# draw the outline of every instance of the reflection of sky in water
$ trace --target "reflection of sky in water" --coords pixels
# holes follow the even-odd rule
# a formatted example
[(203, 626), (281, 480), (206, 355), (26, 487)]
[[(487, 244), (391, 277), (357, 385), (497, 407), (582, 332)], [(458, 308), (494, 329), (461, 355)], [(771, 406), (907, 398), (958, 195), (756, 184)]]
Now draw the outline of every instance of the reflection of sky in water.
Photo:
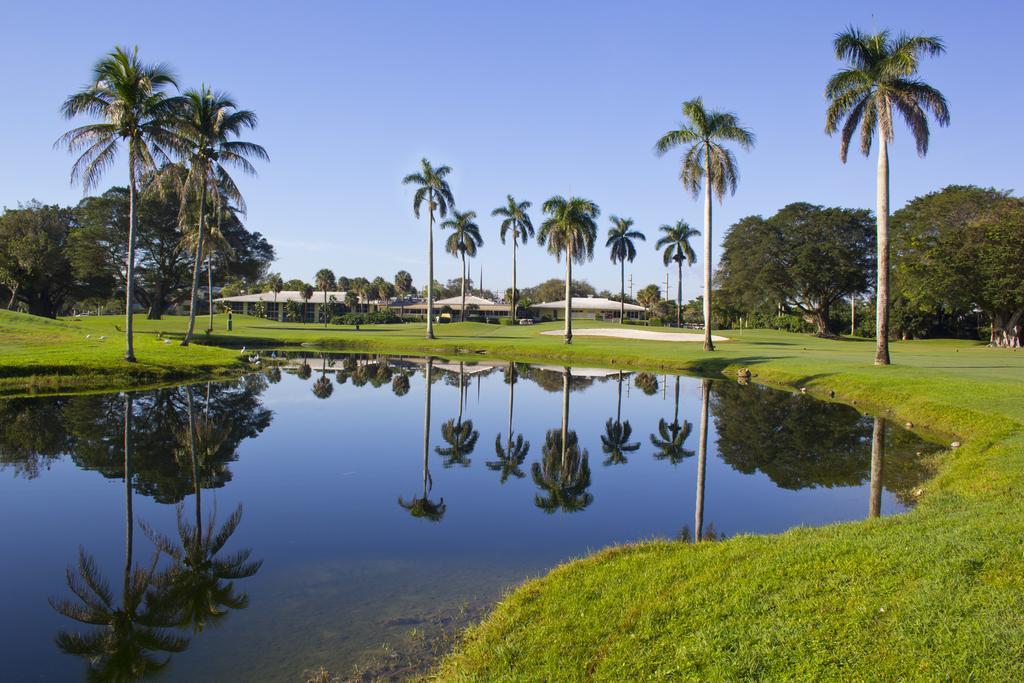
[[(250, 547), (265, 564), (256, 576), (238, 582), (237, 588), (250, 594), (250, 607), (197, 635), (168, 668), (166, 680), (295, 680), (303, 669), (323, 665), (345, 674), (359, 658), (386, 642), (399, 643), (414, 623), (473, 600), (493, 600), (504, 588), (560, 562), (608, 545), (655, 537), (675, 537), (683, 527), (694, 528), (697, 456), (688, 457), (677, 465), (654, 459), (650, 438), (660, 418), (673, 421), (675, 379), (658, 376), (659, 390), (649, 397), (636, 388), (629, 373), (623, 384), (622, 419), (632, 423), (632, 442), (641, 444), (622, 465), (604, 466), (601, 439), (607, 419), (615, 417), (618, 384), (614, 376), (571, 392), (569, 426), (589, 454), (593, 502), (582, 512), (546, 514), (535, 506), (530, 464), (541, 461), (546, 430), (561, 427), (562, 397), (560, 375), (548, 375), (547, 391), (523, 376), (515, 386), (514, 428), (531, 443), (520, 478), (500, 484), (500, 474), (484, 464), (495, 459), (495, 436), (507, 431), (508, 389), (502, 370), (468, 375), (463, 415), (480, 434), (469, 467), (444, 468), (434, 448), (443, 445), (440, 425), (458, 415), (458, 389), (442, 379), (432, 386), (430, 457), (433, 501), (443, 497), (447, 510), (439, 523), (413, 518), (396, 500), (422, 494), (424, 387), (421, 370), (410, 376), (410, 393), (397, 398), (389, 381), (378, 388), (335, 383), (328, 400), (314, 398), (311, 387), (320, 374), (320, 361), (311, 358), (312, 378), (303, 381), (288, 372), (258, 398), (274, 415), (261, 435), (241, 442), (226, 486), (203, 491), (204, 511), (217, 509), (220, 522), (241, 502), (245, 515), (227, 550)], [(5, 470), (0, 478), (0, 513), (7, 522), (1, 533), (0, 573), (6, 584), (0, 600), (0, 654), (12, 679), (66, 680), (80, 674), (83, 663), (55, 651), (52, 635), (72, 624), (48, 607), (47, 596), (65, 596), (64, 571), (82, 545), (95, 556), (103, 573), (117, 589), (124, 555), (124, 490), (122, 482), (79, 469), (65, 457), (30, 481)], [(799, 524), (816, 525), (865, 517), (868, 510), (871, 421), (848, 413), (860, 482), (851, 486), (781, 489), (762, 471), (742, 475), (717, 455), (718, 419), (754, 420), (748, 415), (722, 416), (717, 408), (710, 417), (703, 520), (719, 533), (776, 532)], [(680, 382), (679, 419), (694, 426), (683, 447), (697, 452), (701, 409), (701, 381), (685, 377)], [(901, 433), (887, 456), (904, 494), (924, 474), (907, 457), (923, 446)], [(173, 535), (175, 508), (136, 494), (135, 518)], [(892, 490), (882, 494), (883, 515), (904, 509)], [(135, 559), (144, 563), (153, 547), (137, 530)], [(763, 391), (716, 384), (712, 403), (718, 406), (719, 387), (733, 391)], [(191, 514), (193, 497), (186, 497), (185, 512)], [(196, 391), (197, 411), (206, 385)]]

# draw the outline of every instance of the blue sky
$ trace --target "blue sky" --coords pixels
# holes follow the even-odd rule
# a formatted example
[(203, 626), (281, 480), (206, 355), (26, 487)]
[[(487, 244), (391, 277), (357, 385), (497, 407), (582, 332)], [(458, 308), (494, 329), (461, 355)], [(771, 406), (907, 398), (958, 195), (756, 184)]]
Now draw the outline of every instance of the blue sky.
[[(740, 187), (716, 209), (716, 244), (728, 226), (743, 215), (771, 213), (791, 201), (873, 208), (875, 160), (856, 156), (844, 167), (838, 161), (838, 141), (823, 134), (824, 82), (838, 67), (830, 46), (832, 36), (848, 24), (941, 35), (948, 54), (926, 62), (921, 75), (946, 94), (953, 114), (950, 128), (934, 128), (929, 156), (920, 160), (902, 126), (891, 154), (893, 206), (950, 183), (971, 183), (1021, 190), (1024, 147), (1021, 135), (995, 136), (990, 131), (1019, 124), (1024, 104), (1018, 43), (1024, 5), (1008, 2), (867, 2), (851, 5), (813, 2), (706, 4), (676, 2), (352, 3), (209, 3), (184, 0), (172, 3), (13, 3), (5, 11), (0, 77), (5, 104), (0, 110), (0, 205), (14, 206), (20, 201), (77, 203), (82, 189), (68, 185), (71, 156), (50, 146), (68, 125), (57, 112), (63, 98), (86, 81), (91, 64), (115, 44), (138, 45), (144, 60), (171, 62), (185, 87), (207, 82), (259, 113), (260, 126), (251, 137), (272, 155), (257, 178), (243, 180), (251, 226), (278, 247), (277, 271), (309, 280), (321, 266), (351, 276), (411, 271), (418, 286), (425, 282), (425, 226), (411, 214), (412, 191), (399, 183), (424, 157), (453, 166), (452, 185), (459, 208), (480, 213), (485, 242), (472, 272), (484, 267), (484, 286), (503, 289), (510, 284), (510, 247), (501, 245), (490, 211), (509, 193), (535, 203), (534, 220), (539, 226), (541, 202), (553, 194), (579, 194), (601, 205), (602, 244), (593, 261), (574, 272), (601, 288), (617, 288), (619, 268), (610, 264), (602, 242), (610, 214), (633, 217), (650, 239), (629, 269), (637, 285), (664, 281), (665, 270), (652, 244), (658, 225), (684, 219), (701, 229), (701, 206), (678, 185), (678, 157), (656, 158), (653, 141), (680, 120), (680, 102), (701, 94), (708, 106), (735, 111), (759, 139), (752, 153), (739, 152)], [(530, 284), (563, 272), (553, 258), (533, 244), (520, 252), (520, 283)], [(435, 258), (438, 280), (458, 276), (458, 261), (438, 251)], [(695, 295), (700, 279), (699, 266), (684, 274), (684, 297)], [(123, 165), (108, 175), (109, 184), (123, 183)]]

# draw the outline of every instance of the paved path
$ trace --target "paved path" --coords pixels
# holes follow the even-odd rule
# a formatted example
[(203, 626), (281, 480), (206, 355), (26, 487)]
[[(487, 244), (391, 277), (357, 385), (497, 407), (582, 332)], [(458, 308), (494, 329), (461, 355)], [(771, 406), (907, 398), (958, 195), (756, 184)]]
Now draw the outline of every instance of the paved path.
[[(702, 342), (704, 338), (703, 332), (659, 332), (650, 330), (623, 328), (581, 328), (573, 330), (573, 336), (595, 336), (645, 340), (681, 342)], [(560, 336), (564, 334), (561, 330), (542, 331), (542, 334)], [(716, 342), (723, 341), (728, 341), (728, 338), (712, 334), (712, 340)]]

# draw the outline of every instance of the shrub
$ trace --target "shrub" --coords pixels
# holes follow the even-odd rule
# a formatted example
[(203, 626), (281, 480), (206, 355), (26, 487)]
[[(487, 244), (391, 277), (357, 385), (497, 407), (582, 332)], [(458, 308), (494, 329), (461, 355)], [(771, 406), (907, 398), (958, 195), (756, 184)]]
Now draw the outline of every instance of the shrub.
[(651, 317), (648, 321), (648, 325), (652, 327), (659, 327), (663, 326), (663, 322), (661, 318), (657, 317)]
[(391, 311), (385, 310), (368, 313), (348, 313), (332, 318), (331, 322), (335, 324), (350, 325), (385, 324), (402, 323), (402, 319)]
[(510, 317), (504, 317), (496, 320), (500, 325), (506, 325), (510, 326), (516, 324)]

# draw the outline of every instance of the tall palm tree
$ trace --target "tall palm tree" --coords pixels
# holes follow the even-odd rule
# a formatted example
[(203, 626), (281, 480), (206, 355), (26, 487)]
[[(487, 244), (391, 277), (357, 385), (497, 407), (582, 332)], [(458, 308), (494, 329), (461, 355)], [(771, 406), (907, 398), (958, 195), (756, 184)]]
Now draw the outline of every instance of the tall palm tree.
[(321, 309), (324, 321), (324, 326), (327, 327), (328, 323), (328, 314), (327, 301), (328, 291), (333, 290), (336, 286), (336, 279), (333, 271), (327, 268), (323, 268), (316, 273), (315, 278), (316, 288), (323, 293), (323, 301)]
[(89, 662), (87, 680), (136, 680), (156, 673), (167, 665), (169, 658), (157, 659), (157, 653), (179, 653), (187, 647), (188, 640), (164, 630), (175, 625), (175, 613), (167, 591), (161, 589), (163, 582), (157, 575), (158, 552), (148, 565), (136, 565), (133, 558), (134, 542), (134, 520), (132, 498), (132, 437), (133, 399), (126, 393), (124, 415), (125, 545), (125, 559), (120, 603), (116, 600), (107, 580), (102, 577), (94, 560), (84, 549), (80, 549), (77, 570), (67, 567), (67, 585), (78, 601), (50, 599), (50, 603), (57, 612), (77, 622), (102, 628), (86, 633), (61, 631), (56, 638), (57, 645), (63, 652), (83, 657)]
[[(188, 220), (182, 227), (184, 232), (182, 243), (189, 252), (194, 253), (198, 251), (202, 253), (201, 260), (205, 261), (207, 275), (208, 305), (209, 321), (208, 332), (212, 332), (214, 325), (214, 313), (212, 285), (212, 255), (216, 252), (230, 256), (235, 252), (223, 232), (223, 219), (226, 212), (233, 217), (240, 211), (224, 193), (222, 188), (218, 186), (216, 193), (212, 194), (213, 203), (212, 212), (217, 218), (212, 225), (207, 222), (207, 233), (200, 248), (198, 237), (198, 220), (194, 225)], [(176, 179), (184, 177), (187, 171), (183, 170), (172, 172)]]
[(440, 521), (447, 509), (443, 497), (437, 502), (430, 500), (428, 495), (432, 489), (432, 478), (429, 471), (429, 440), (431, 417), (431, 393), (433, 360), (428, 357), (425, 369), (425, 404), (423, 438), (422, 496), (418, 497), (414, 496), (407, 502), (400, 496), (398, 500), (399, 505), (408, 511), (414, 517), (423, 518), (435, 522)]
[(134, 363), (133, 317), (135, 246), (138, 229), (137, 192), (142, 178), (170, 160), (169, 153), (179, 146), (174, 120), (182, 99), (166, 95), (169, 87), (178, 88), (175, 76), (166, 64), (145, 64), (140, 61), (137, 50), (118, 47), (94, 65), (89, 85), (66, 99), (60, 110), (68, 120), (84, 114), (101, 121), (74, 128), (63, 135), (54, 146), (64, 146), (72, 153), (81, 153), (71, 170), (71, 182), (81, 182), (86, 192), (96, 187), (105, 170), (112, 165), (122, 144), (126, 147), (128, 156), (129, 224), (126, 275), (126, 337), (125, 360)]
[(888, 346), (889, 271), (889, 176), (888, 145), (894, 138), (893, 109), (905, 120), (915, 140), (918, 154), (923, 157), (927, 153), (930, 135), (927, 115), (932, 114), (941, 127), (950, 123), (948, 104), (941, 92), (916, 77), (921, 56), (937, 56), (946, 51), (943, 42), (938, 36), (915, 36), (900, 34), (893, 38), (887, 29), (871, 35), (851, 27), (836, 36), (833, 43), (837, 58), (848, 65), (831, 77), (824, 90), (829, 102), (825, 130), (830, 135), (840, 131), (840, 160), (845, 163), (852, 136), (860, 129), (860, 149), (865, 156), (869, 155), (874, 136), (878, 134), (878, 153), (876, 195), (877, 245), (876, 322), (876, 364), (888, 365), (890, 361)]
[(483, 243), (479, 227), (475, 222), (476, 213), (472, 211), (460, 212), (453, 209), (453, 217), (441, 224), (441, 229), (448, 229), (453, 231), (446, 242), (445, 248), (448, 253), (461, 258), (462, 273), (461, 282), (461, 303), (460, 320), (465, 322), (467, 268), (466, 263), (467, 256), (471, 258), (477, 254), (478, 249)]
[(618, 262), (620, 266), (620, 325), (624, 320), (625, 286), (624, 270), (626, 261), (633, 262), (636, 256), (636, 248), (633, 240), (645, 241), (646, 237), (642, 232), (632, 229), (634, 221), (630, 218), (623, 218), (613, 215), (609, 217), (613, 227), (609, 229), (606, 242), (606, 246), (610, 248), (610, 256), (612, 263)]
[(755, 141), (754, 133), (740, 125), (737, 115), (731, 113), (706, 109), (701, 97), (682, 103), (682, 113), (685, 120), (679, 127), (664, 134), (655, 144), (655, 151), (660, 156), (677, 147), (685, 146), (686, 150), (681, 160), (680, 179), (684, 187), (696, 197), (702, 180), (704, 185), (704, 287), (703, 312), (705, 328), (704, 351), (714, 351), (711, 332), (712, 278), (712, 192), (721, 202), (726, 191), (735, 194), (738, 177), (737, 163), (733, 152), (723, 145), (727, 142), (735, 142), (746, 150), (752, 149)]
[(434, 283), (433, 262), (433, 230), (434, 214), (436, 210), (440, 218), (444, 218), (449, 208), (454, 208), (454, 199), (446, 177), (451, 173), (451, 167), (443, 165), (436, 168), (426, 159), (422, 158), (420, 172), (407, 175), (403, 180), (403, 184), (411, 184), (416, 186), (413, 202), (414, 216), (419, 219), (421, 205), (426, 201), (428, 212), (428, 266), (427, 289), (427, 324), (426, 335), (427, 339), (434, 339), (433, 326), (433, 287)]
[(663, 418), (658, 420), (658, 435), (650, 434), (651, 445), (658, 449), (654, 456), (658, 460), (667, 460), (674, 465), (689, 457), (693, 456), (694, 452), (684, 448), (685, 443), (692, 432), (693, 425), (685, 420), (680, 425), (679, 418), (680, 376), (675, 376), (674, 408), (673, 421), (668, 424)]
[(535, 505), (547, 513), (553, 513), (559, 510), (566, 512), (575, 512), (583, 510), (593, 502), (593, 495), (588, 491), (591, 481), (588, 451), (580, 448), (576, 432), (569, 429), (569, 390), (572, 372), (566, 367), (563, 376), (563, 392), (561, 429), (552, 429), (547, 431), (542, 452), (542, 461), (533, 463), (531, 469), (533, 481), (545, 494), (535, 494)]
[(534, 237), (534, 227), (527, 211), (533, 205), (528, 201), (517, 202), (510, 193), (507, 197), (507, 205), (493, 210), (491, 216), (503, 218), (500, 227), (500, 237), (502, 244), (506, 243), (507, 236), (511, 236), (512, 248), (512, 297), (510, 303), (510, 315), (512, 323), (516, 323), (517, 301), (517, 291), (516, 287), (517, 271), (517, 246), (520, 241), (525, 245), (530, 237)]
[(245, 202), (228, 169), (237, 169), (249, 175), (256, 175), (256, 170), (249, 158), (269, 161), (269, 156), (263, 146), (237, 139), (247, 130), (255, 129), (258, 117), (251, 111), (238, 109), (234, 100), (226, 93), (214, 91), (205, 86), (186, 91), (177, 124), (181, 140), (178, 151), (188, 160), (189, 170), (182, 196), (182, 202), (198, 197), (199, 207), (196, 256), (193, 268), (189, 322), (182, 345), (187, 347), (193, 335), (198, 298), (199, 277), (206, 234), (207, 198), (212, 193), (221, 193), (235, 203), (241, 211), (245, 212)]
[(600, 210), (596, 203), (589, 200), (576, 197), (565, 198), (557, 194), (543, 203), (543, 212), (549, 216), (542, 224), (537, 236), (537, 241), (560, 260), (564, 253), (566, 264), (565, 293), (565, 319), (564, 338), (566, 344), (572, 344), (571, 305), (572, 262), (581, 264), (593, 258), (593, 250), (597, 235), (596, 219), (600, 216)]
[(314, 289), (313, 286), (307, 283), (303, 287), (300, 291), (300, 296), (304, 302), (303, 311), (302, 322), (305, 323), (307, 318), (306, 311), (307, 307), (314, 293)]
[(692, 228), (684, 220), (679, 220), (674, 226), (662, 225), (659, 229), (663, 234), (656, 244), (656, 249), (663, 249), (663, 262), (666, 267), (674, 261), (677, 266), (677, 327), (681, 327), (681, 298), (682, 266), (684, 261), (691, 266), (696, 262), (696, 256), (689, 241), (690, 237), (699, 236), (700, 232)]

